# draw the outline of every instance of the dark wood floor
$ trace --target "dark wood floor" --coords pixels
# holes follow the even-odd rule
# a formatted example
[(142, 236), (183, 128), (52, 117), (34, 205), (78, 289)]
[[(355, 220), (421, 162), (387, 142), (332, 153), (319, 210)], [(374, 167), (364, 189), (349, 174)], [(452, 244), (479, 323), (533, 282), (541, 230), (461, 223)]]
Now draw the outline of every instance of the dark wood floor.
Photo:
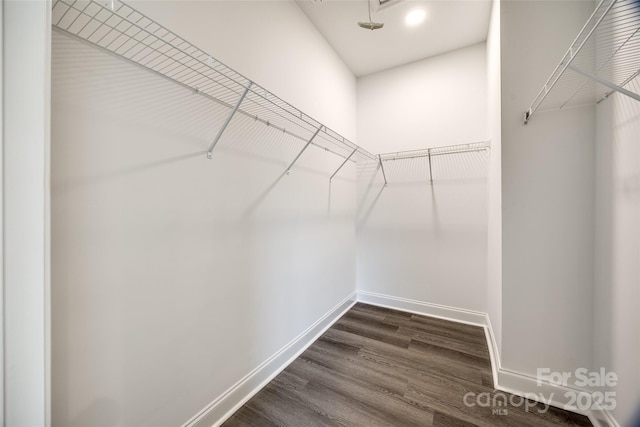
[[(223, 426), (333, 426), (342, 425), (371, 427), (378, 426), (520, 426), (592, 425), (587, 418), (551, 407), (545, 414), (540, 414), (541, 404), (526, 411), (518, 398), (513, 401), (517, 404), (504, 407), (471, 407), (464, 404), (464, 395), (469, 392), (484, 396), (503, 394), (494, 390), (487, 344), (483, 328), (358, 303), (287, 368), (225, 422)], [(468, 397), (467, 402), (477, 401)]]

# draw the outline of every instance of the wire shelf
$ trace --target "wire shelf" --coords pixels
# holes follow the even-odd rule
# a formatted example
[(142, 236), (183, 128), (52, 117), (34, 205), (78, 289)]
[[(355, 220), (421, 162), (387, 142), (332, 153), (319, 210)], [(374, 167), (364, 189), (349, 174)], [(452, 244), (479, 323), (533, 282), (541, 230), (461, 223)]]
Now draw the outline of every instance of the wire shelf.
[(450, 154), (484, 151), (490, 148), (490, 141), (480, 141), (482, 142), (477, 142), (462, 144), (435, 147), (423, 149), (397, 152), (381, 154), (380, 157), (382, 161), (392, 161), (396, 160), (435, 156)]
[[(428, 178), (432, 185), (434, 180), (435, 158), (442, 156), (449, 155), (454, 159), (457, 155), (461, 155), (485, 152), (490, 149), (490, 141), (482, 141), (471, 143), (435, 147), (423, 149), (380, 154), (378, 157), (379, 166), (383, 173), (383, 178), (386, 185), (389, 179), (395, 182), (405, 180), (409, 177), (413, 178), (424, 175)], [(460, 173), (465, 169), (468, 173), (471, 168), (477, 171), (487, 169), (482, 162), (472, 167), (464, 162), (459, 162), (458, 168)], [(437, 179), (446, 178), (441, 172)], [(426, 175), (421, 172), (423, 169), (427, 171)], [(406, 166), (396, 166), (400, 163)], [(388, 174), (384, 171), (389, 171), (392, 173)], [(451, 176), (450, 170), (447, 176)], [(453, 169), (448, 166), (447, 169)], [(417, 175), (414, 173), (418, 171)]]
[(640, 101), (640, 96), (624, 87), (640, 74), (640, 2), (636, 0), (601, 0), (588, 20), (536, 97), (524, 116), (525, 125), (536, 111), (561, 109), (567, 107), (591, 104), (602, 101), (616, 90)]
[(254, 82), (217, 60), (212, 56), (120, 0), (110, 0), (103, 2), (92, 0), (54, 0), (52, 4), (52, 25), (55, 30), (73, 37), (149, 71), (241, 114), (288, 134), (298, 139), (355, 162), (376, 160), (375, 156), (322, 124)]

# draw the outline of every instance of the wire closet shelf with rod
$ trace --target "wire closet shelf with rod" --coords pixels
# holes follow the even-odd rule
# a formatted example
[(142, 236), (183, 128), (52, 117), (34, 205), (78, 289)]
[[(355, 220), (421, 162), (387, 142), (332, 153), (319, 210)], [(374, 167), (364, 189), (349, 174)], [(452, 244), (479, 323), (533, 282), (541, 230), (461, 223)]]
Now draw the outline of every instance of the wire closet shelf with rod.
[[(339, 166), (329, 177), (330, 182), (346, 163), (376, 165), (384, 171), (383, 162), (399, 159), (408, 156), (423, 156), (429, 158), (446, 154), (458, 154), (462, 152), (487, 150), (489, 143), (467, 144), (448, 147), (436, 147), (408, 152), (374, 155), (342, 136), (244, 76), (217, 60), (212, 56), (122, 1), (116, 0), (52, 0), (52, 24), (53, 30), (121, 59), (180, 86), (228, 109), (228, 114), (211, 141), (206, 156), (212, 159), (216, 145), (235, 116), (241, 115), (283, 132), (301, 141), (301, 149), (286, 169), (287, 174), (311, 144), (343, 158)], [(433, 184), (433, 175), (430, 168), (430, 180)]]
[(213, 157), (216, 144), (224, 135), (224, 131), (235, 115), (243, 115), (299, 139), (303, 148), (288, 166), (288, 173), (305, 149), (313, 145), (337, 155), (345, 159), (340, 168), (349, 161), (357, 162), (377, 160), (375, 156), (342, 136), (244, 76), (217, 60), (212, 56), (122, 1), (116, 0), (101, 1), (89, 0), (54, 0), (52, 4), (52, 29), (81, 41), (175, 83), (229, 109), (226, 119), (212, 139), (206, 156)]
[(480, 141), (471, 143), (442, 146), (437, 146), (429, 148), (380, 154), (378, 156), (378, 166), (381, 170), (385, 185), (388, 185), (390, 181), (385, 170), (385, 163), (392, 163), (397, 161), (417, 159), (425, 159), (428, 172), (428, 180), (432, 186), (434, 182), (434, 171), (435, 167), (434, 160), (440, 156), (450, 155), (451, 156), (487, 152), (490, 148), (490, 141)]
[(632, 85), (640, 74), (640, 2), (636, 0), (601, 0), (561, 60), (543, 86), (530, 106), (524, 114), (524, 124), (528, 123), (536, 111), (555, 110), (575, 106), (587, 105), (601, 102), (615, 92), (619, 92), (640, 102), (640, 91), (637, 84)]

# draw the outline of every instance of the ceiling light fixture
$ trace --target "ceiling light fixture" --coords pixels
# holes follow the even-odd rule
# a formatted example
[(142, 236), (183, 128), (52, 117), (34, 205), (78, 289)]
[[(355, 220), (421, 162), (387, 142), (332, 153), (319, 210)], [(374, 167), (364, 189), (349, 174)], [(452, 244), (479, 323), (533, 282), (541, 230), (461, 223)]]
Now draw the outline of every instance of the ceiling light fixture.
[(371, 5), (370, 0), (367, 0), (367, 5), (369, 20), (368, 22), (358, 22), (358, 26), (365, 29), (372, 30), (380, 29), (380, 28), (384, 27), (384, 23), (381, 23), (373, 22), (371, 16)]
[(408, 13), (405, 18), (405, 23), (409, 26), (415, 26), (423, 22), (426, 16), (426, 11), (422, 9), (415, 9)]

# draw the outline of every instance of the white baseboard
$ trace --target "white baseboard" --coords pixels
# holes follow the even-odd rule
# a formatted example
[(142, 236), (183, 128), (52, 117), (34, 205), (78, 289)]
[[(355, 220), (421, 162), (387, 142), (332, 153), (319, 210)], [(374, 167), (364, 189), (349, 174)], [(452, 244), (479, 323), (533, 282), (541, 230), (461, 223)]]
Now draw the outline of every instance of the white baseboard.
[(499, 382), (498, 379), (498, 373), (501, 369), (500, 354), (499, 349), (492, 326), (489, 315), (486, 313), (486, 324), (484, 328), (489, 352), (492, 370), (493, 382), (496, 388)]
[[(489, 316), (487, 314), (485, 330), (490, 354), (495, 389), (520, 396), (527, 397), (542, 403), (547, 403), (553, 406), (587, 416), (595, 427), (621, 427), (608, 410), (591, 410), (567, 409), (566, 407), (571, 402), (565, 393), (569, 392), (576, 393), (589, 391), (575, 388), (562, 386), (545, 381), (539, 381), (534, 376), (515, 371), (502, 367), (499, 351)], [(547, 402), (541, 402), (541, 399), (535, 397), (541, 394)]]
[(218, 426), (228, 419), (236, 411), (291, 363), (315, 341), (345, 313), (356, 303), (356, 291), (338, 304), (327, 313), (288, 344), (260, 365), (231, 387), (183, 425), (182, 427), (205, 427)]
[(554, 384), (544, 381), (539, 381), (533, 376), (500, 368), (498, 371), (498, 381), (495, 387), (496, 389), (517, 395), (527, 397), (540, 402), (541, 400), (534, 397), (540, 395), (544, 396), (544, 401), (552, 406), (572, 412), (587, 416), (595, 427), (621, 427), (615, 419), (609, 411), (602, 409), (592, 409), (582, 410), (574, 406), (570, 407), (568, 406), (576, 403), (566, 393), (574, 395), (578, 393), (590, 393), (588, 390)]
[(485, 313), (425, 302), (375, 293), (364, 291), (358, 291), (358, 301), (365, 303), (417, 314), (444, 319), (467, 324), (484, 327), (486, 324), (486, 315)]
[[(539, 382), (534, 376), (507, 369), (502, 367), (499, 351), (489, 316), (485, 313), (397, 297), (364, 291), (358, 291), (358, 301), (365, 303), (437, 318), (484, 327), (491, 362), (494, 385), (495, 389), (519, 396), (525, 397), (563, 409), (571, 402), (565, 393), (570, 392), (584, 392), (585, 390), (561, 386), (544, 381)], [(595, 427), (620, 427), (611, 414), (607, 410), (587, 411), (576, 410), (565, 409), (588, 417)], [(545, 401), (533, 397), (542, 395)]]
[(575, 393), (588, 392), (585, 390), (555, 384), (545, 381), (538, 381), (537, 377), (503, 368), (498, 369), (498, 382), (495, 388), (499, 390), (521, 396), (525, 396), (534, 400), (540, 401), (542, 400), (533, 397), (542, 395), (546, 403), (556, 407), (580, 414), (588, 416), (591, 412), (577, 409), (569, 409), (565, 407), (571, 403), (569, 397), (565, 396), (565, 393)]
[(589, 419), (595, 427), (620, 427), (620, 425), (615, 419), (611, 413), (607, 410), (593, 410), (589, 415)]
[[(490, 356), (495, 389), (531, 399), (564, 409), (569, 402), (565, 395), (566, 391), (579, 392), (584, 390), (561, 386), (543, 381), (539, 383), (534, 376), (507, 369), (502, 367), (499, 351), (489, 316), (485, 313), (364, 291), (357, 291), (347, 297), (301, 334), (231, 387), (181, 427), (206, 427), (219, 426), (302, 353), (358, 301), (369, 304), (432, 317), (483, 327), (486, 335)], [(595, 427), (620, 427), (610, 412), (605, 410), (589, 411), (572, 410), (588, 417)], [(535, 398), (543, 394), (545, 401)]]

